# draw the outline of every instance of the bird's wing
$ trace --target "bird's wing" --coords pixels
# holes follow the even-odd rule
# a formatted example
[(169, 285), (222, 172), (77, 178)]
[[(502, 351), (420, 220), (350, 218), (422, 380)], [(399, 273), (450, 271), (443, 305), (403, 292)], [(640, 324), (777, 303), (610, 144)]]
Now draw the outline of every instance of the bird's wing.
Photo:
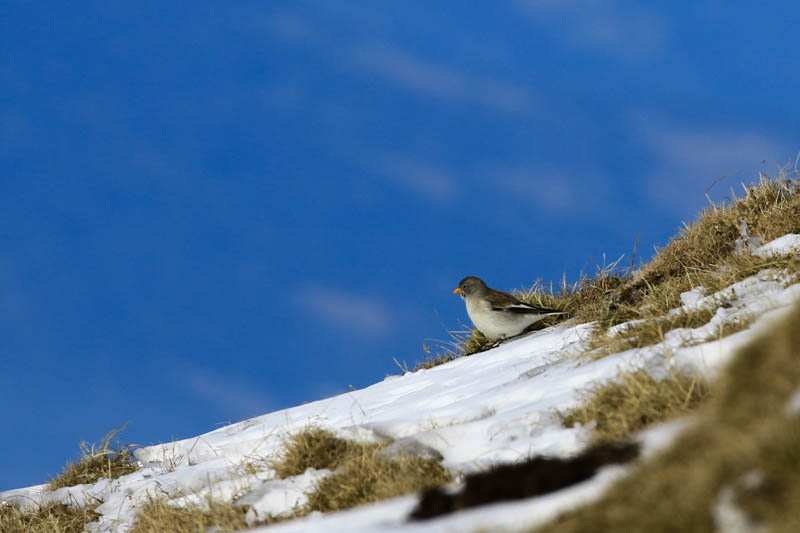
[(519, 314), (542, 314), (559, 313), (559, 311), (531, 305), (522, 302), (511, 295), (491, 288), (487, 298), (493, 310), (502, 311), (506, 311)]

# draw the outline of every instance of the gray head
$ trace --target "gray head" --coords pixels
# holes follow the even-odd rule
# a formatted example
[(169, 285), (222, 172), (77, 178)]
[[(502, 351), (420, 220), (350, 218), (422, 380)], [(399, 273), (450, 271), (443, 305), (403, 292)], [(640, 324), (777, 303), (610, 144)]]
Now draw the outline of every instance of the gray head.
[(488, 289), (487, 285), (480, 279), (474, 276), (469, 276), (462, 279), (459, 283), (458, 287), (454, 290), (454, 294), (460, 294), (464, 298), (474, 295), (480, 295), (486, 293)]

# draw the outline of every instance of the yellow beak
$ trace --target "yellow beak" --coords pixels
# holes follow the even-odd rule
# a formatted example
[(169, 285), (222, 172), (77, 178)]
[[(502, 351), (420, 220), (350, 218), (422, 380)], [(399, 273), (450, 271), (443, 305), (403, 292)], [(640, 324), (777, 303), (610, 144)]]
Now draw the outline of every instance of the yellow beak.
[(463, 291), (459, 288), (457, 288), (453, 290), (453, 294), (461, 294), (462, 292)]

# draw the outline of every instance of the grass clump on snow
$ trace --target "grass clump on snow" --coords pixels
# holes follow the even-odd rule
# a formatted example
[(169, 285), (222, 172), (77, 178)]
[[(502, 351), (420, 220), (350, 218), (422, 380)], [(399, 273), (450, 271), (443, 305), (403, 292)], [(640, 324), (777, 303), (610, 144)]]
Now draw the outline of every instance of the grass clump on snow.
[(82, 484), (89, 484), (97, 482), (100, 478), (116, 478), (133, 472), (138, 469), (138, 464), (134, 459), (132, 451), (135, 447), (130, 445), (122, 445), (117, 435), (125, 426), (120, 426), (107, 433), (98, 444), (80, 443), (81, 457), (75, 462), (69, 462), (60, 475), (50, 481), (47, 487), (51, 490)]
[(709, 385), (701, 378), (680, 374), (676, 374), (666, 379), (657, 380), (643, 370), (621, 374), (617, 380), (611, 381), (592, 389), (579, 406), (561, 415), (564, 427), (572, 427), (576, 424), (584, 425), (594, 423), (592, 438), (596, 443), (612, 443), (628, 437), (651, 424), (682, 415), (695, 409), (710, 397)]
[(368, 445), (340, 439), (332, 432), (323, 428), (310, 427), (303, 431), (292, 434), (286, 439), (283, 450), (277, 459), (270, 464), (277, 477), (282, 478), (303, 474), (308, 468), (335, 470), (346, 456), (360, 453), (360, 448)]
[(96, 520), (100, 516), (93, 510), (96, 506), (88, 508), (79, 508), (66, 505), (62, 503), (55, 503), (22, 510), (10, 505), (0, 505), (0, 532), (5, 533), (81, 533), (87, 524)]
[[(705, 308), (700, 308), (689, 310), (683, 310), (679, 313), (657, 316), (632, 322), (625, 324), (621, 331), (615, 332), (599, 330), (594, 333), (589, 345), (591, 358), (597, 358), (616, 353), (633, 348), (640, 348), (664, 342), (667, 333), (676, 329), (692, 329), (706, 325), (715, 315), (715, 309)], [(744, 317), (739, 317), (721, 323), (704, 341), (719, 339), (740, 331), (748, 327), (755, 318), (751, 315)]]
[(621, 331), (613, 333), (609, 331), (597, 332), (593, 337), (590, 343), (593, 357), (600, 357), (633, 348), (640, 348), (663, 342), (666, 333), (678, 328), (685, 328), (690, 329), (699, 327), (708, 323), (714, 315), (714, 310), (702, 308), (689, 311), (685, 311), (675, 314), (658, 316), (629, 323), (624, 326)]
[(283, 477), (302, 474), (308, 468), (329, 469), (335, 472), (316, 483), (303, 512), (319, 511), (324, 512), (339, 510), (444, 485), (452, 480), (451, 476), (436, 460), (400, 453), (389, 455), (381, 453), (389, 443), (359, 443), (338, 438), (330, 431), (318, 428), (309, 428), (304, 431), (290, 436), (287, 441), (285, 450), (272, 465), (278, 476)]
[(563, 533), (590, 531), (710, 531), (720, 528), (723, 520), (721, 509), (732, 505), (744, 514), (753, 529), (787, 533), (800, 530), (800, 430), (800, 307), (796, 306), (781, 321), (759, 336), (737, 354), (715, 386), (714, 397), (698, 412), (696, 424), (677, 437), (671, 446), (615, 484), (596, 503), (563, 515), (540, 531)]
[(306, 513), (296, 513), (291, 515), (271, 516), (248, 524), (246, 518), (248, 506), (234, 504), (229, 502), (207, 498), (204, 504), (183, 502), (179, 504), (169, 498), (151, 498), (138, 509), (136, 519), (129, 533), (193, 533), (202, 532), (229, 533), (286, 521)]
[(246, 507), (236, 506), (229, 503), (209, 499), (204, 506), (191, 503), (178, 506), (163, 498), (151, 498), (138, 509), (136, 519), (130, 533), (188, 533), (203, 532), (213, 527), (217, 533), (226, 533), (246, 529), (248, 525), (245, 520)]
[(452, 481), (452, 477), (436, 460), (405, 454), (400, 454), (388, 457), (380, 454), (383, 445), (367, 445), (360, 448), (359, 453), (348, 455), (333, 474), (321, 480), (309, 496), (308, 510), (325, 512), (334, 511), (383, 500), (444, 485)]

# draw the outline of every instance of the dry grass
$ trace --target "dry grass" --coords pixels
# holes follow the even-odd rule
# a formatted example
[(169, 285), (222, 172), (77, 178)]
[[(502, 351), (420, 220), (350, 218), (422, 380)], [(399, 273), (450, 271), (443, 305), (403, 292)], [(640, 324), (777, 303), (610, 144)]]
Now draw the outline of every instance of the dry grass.
[(684, 227), (683, 231), (655, 256), (653, 260), (643, 267), (640, 283), (656, 284), (665, 279), (690, 275), (694, 272), (703, 270), (734, 254), (736, 240), (739, 236), (739, 220), (743, 219), (747, 224), (750, 235), (759, 237), (765, 242), (786, 234), (800, 232), (800, 196), (797, 189), (796, 172), (788, 173), (784, 172), (776, 181), (762, 175), (758, 184), (744, 188), (744, 195), (725, 206), (712, 206), (703, 211), (698, 221)]
[(678, 328), (692, 329), (705, 325), (713, 318), (715, 311), (708, 309), (698, 309), (690, 311), (685, 311), (671, 316), (667, 315), (658, 316), (646, 319), (626, 325), (622, 331), (612, 334), (607, 331), (602, 333), (598, 332), (593, 336), (589, 345), (593, 357), (601, 356), (620, 352), (628, 349), (644, 347), (663, 342), (666, 333)]
[(269, 469), (270, 467), (270, 461), (261, 457), (248, 457), (243, 460), (236, 468), (237, 473), (242, 477), (254, 476)]
[[(749, 255), (729, 257), (724, 263), (705, 271), (696, 273), (692, 284), (684, 283), (674, 279), (652, 288), (645, 296), (645, 300), (637, 310), (617, 310), (612, 320), (606, 315), (606, 322), (599, 320), (588, 347), (592, 358), (596, 358), (632, 348), (639, 348), (663, 342), (667, 332), (680, 328), (693, 329), (707, 324), (717, 311), (715, 307), (684, 310), (670, 316), (669, 311), (680, 306), (680, 294), (697, 286), (705, 287), (707, 293), (712, 294), (768, 268), (781, 272), (800, 273), (800, 261), (794, 257), (771, 258), (767, 259)], [(750, 317), (722, 324), (712, 338), (721, 338), (746, 328), (753, 321)], [(611, 333), (609, 329), (623, 315), (632, 321), (620, 331)]]
[(219, 533), (226, 533), (248, 528), (245, 518), (246, 508), (209, 499), (204, 506), (193, 504), (178, 506), (163, 498), (152, 498), (138, 509), (136, 520), (129, 533), (193, 533), (206, 532), (207, 528), (216, 527), (215, 531)]
[(328, 430), (314, 427), (310, 427), (302, 431), (289, 435), (285, 442), (283, 452), (269, 465), (275, 472), (277, 477), (282, 478), (303, 474), (308, 468), (335, 470), (348, 455), (360, 453), (360, 449), (369, 445), (353, 442), (338, 438), (334, 433)]
[(454, 347), (458, 350), (458, 354), (462, 356), (467, 356), (484, 351), (490, 347), (486, 338), (479, 330), (472, 329), (455, 332), (450, 332), (451, 336), (455, 339), (454, 343)]
[(97, 482), (100, 478), (117, 478), (135, 471), (139, 468), (131, 451), (136, 447), (129, 445), (122, 445), (117, 435), (125, 426), (120, 426), (108, 432), (98, 444), (80, 443), (81, 456), (78, 461), (68, 463), (61, 474), (49, 482), (48, 486), (50, 490), (82, 484), (89, 484)]
[(388, 456), (380, 453), (388, 443), (357, 443), (338, 438), (332, 432), (317, 428), (309, 428), (304, 431), (290, 436), (280, 457), (271, 465), (279, 477), (303, 474), (307, 468), (330, 469), (335, 472), (317, 483), (303, 512), (320, 511), (324, 512), (338, 510), (443, 485), (452, 479), (437, 461), (403, 454)]
[(367, 445), (360, 448), (359, 453), (351, 454), (344, 458), (336, 472), (320, 481), (309, 496), (308, 510), (325, 512), (339, 510), (445, 485), (452, 480), (451, 476), (436, 460), (403, 454), (387, 457), (380, 454), (383, 445)]
[(758, 184), (743, 188), (745, 194), (726, 205), (712, 205), (703, 211), (696, 222), (685, 225), (680, 233), (624, 283), (611, 299), (614, 304), (608, 313), (589, 317), (606, 326), (637, 318), (647, 318), (679, 306), (681, 293), (701, 285), (714, 292), (770, 266), (771, 261), (745, 254), (735, 254), (741, 220), (747, 223), (749, 235), (767, 242), (782, 235), (800, 231), (800, 195), (798, 191), (797, 173), (784, 173), (776, 180), (762, 176)]
[[(734, 491), (736, 505), (749, 514), (752, 521), (770, 531), (791, 532), (800, 530), (800, 440), (800, 413), (787, 411), (787, 402), (800, 388), (800, 308), (796, 307), (782, 322), (760, 336), (738, 353), (715, 388), (713, 398), (697, 412), (698, 423), (681, 435), (669, 449), (640, 466), (610, 489), (598, 502), (563, 516), (538, 530), (557, 533), (599, 531), (711, 531), (715, 529), (713, 509), (725, 489)], [(744, 482), (750, 476), (755, 482)]]
[[(425, 369), (429, 369), (454, 360), (458, 356), (453, 356), (449, 354), (442, 354), (435, 356), (430, 356), (426, 353), (422, 361), (418, 361), (411, 372), (415, 372), (419, 370)], [(463, 355), (469, 355), (468, 353)]]
[(55, 503), (22, 511), (12, 506), (0, 505), (0, 532), (5, 533), (81, 533), (84, 529), (85, 525), (96, 520), (99, 516), (94, 510), (96, 505), (84, 509), (73, 507), (60, 503)]
[[(460, 350), (461, 344), (455, 340), (448, 342), (438, 342), (432, 350), (431, 346), (423, 345), (423, 360), (416, 362), (414, 368), (411, 372), (415, 372), (422, 369), (428, 369), (446, 363), (455, 359), (460, 356)], [(469, 332), (452, 331), (448, 333), (455, 339), (461, 339), (463, 335), (471, 333)], [(410, 371), (406, 367), (403, 374)], [(437, 349), (434, 354), (433, 349)]]
[(428, 369), (446, 363), (459, 357), (471, 355), (485, 350), (489, 347), (483, 334), (476, 330), (470, 329), (449, 331), (451, 340), (447, 341), (437, 341), (432, 347), (425, 345), (423, 347), (423, 361), (417, 361), (412, 371), (415, 372), (421, 369)]
[[(544, 286), (539, 279), (529, 288), (514, 292), (515, 296), (522, 301), (530, 304), (564, 311), (567, 317), (573, 317), (579, 322), (589, 322), (597, 320), (599, 316), (604, 316), (616, 308), (614, 295), (623, 287), (628, 275), (619, 265), (622, 257), (615, 261), (598, 267), (594, 276), (581, 275), (579, 280), (569, 285), (564, 277), (557, 290), (553, 285)], [(542, 325), (547, 326), (565, 320), (565, 316), (554, 316), (543, 320)]]
[(595, 443), (612, 443), (627, 437), (651, 424), (682, 415), (695, 409), (709, 398), (710, 392), (708, 384), (700, 378), (678, 373), (665, 380), (656, 380), (643, 370), (633, 372), (621, 374), (617, 380), (606, 383), (591, 390), (580, 406), (562, 415), (562, 423), (567, 427), (572, 427), (577, 423), (585, 425), (593, 422), (592, 438)]
[(275, 516), (270, 516), (249, 525), (246, 520), (247, 507), (208, 498), (203, 505), (191, 503), (178, 504), (167, 498), (150, 498), (145, 504), (140, 507), (130, 533), (202, 533), (210, 531), (217, 533), (228, 533), (286, 521), (302, 515), (298, 514)]

